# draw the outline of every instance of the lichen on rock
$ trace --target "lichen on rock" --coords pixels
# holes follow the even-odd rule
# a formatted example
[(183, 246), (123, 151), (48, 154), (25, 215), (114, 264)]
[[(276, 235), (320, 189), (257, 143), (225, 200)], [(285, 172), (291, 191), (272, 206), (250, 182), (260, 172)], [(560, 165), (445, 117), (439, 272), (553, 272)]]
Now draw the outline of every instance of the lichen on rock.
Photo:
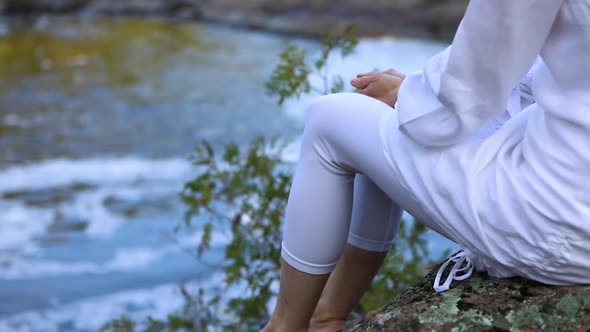
[(449, 291), (437, 294), (432, 287), (436, 269), (425, 277), (423, 281), (405, 291), (384, 307), (369, 314), (360, 322), (348, 328), (346, 332), (375, 331), (449, 331), (454, 332), (473, 331), (555, 331), (590, 332), (590, 286), (549, 286), (521, 278), (495, 279), (481, 273), (476, 273), (470, 278), (464, 281), (455, 281)]

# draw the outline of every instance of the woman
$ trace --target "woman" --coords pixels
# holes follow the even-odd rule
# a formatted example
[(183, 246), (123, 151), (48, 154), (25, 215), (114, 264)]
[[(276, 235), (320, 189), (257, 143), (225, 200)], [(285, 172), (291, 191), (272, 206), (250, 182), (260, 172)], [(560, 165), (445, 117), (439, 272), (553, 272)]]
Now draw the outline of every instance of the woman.
[[(304, 133), (300, 158), (289, 198), (284, 231), (280, 289), (275, 310), (264, 331), (335, 331), (354, 307), (377, 271), (396, 233), (402, 208), (418, 218), (431, 228), (462, 246), (464, 250), (455, 255), (449, 280), (435, 283), (436, 291), (445, 291), (453, 279), (465, 278), (475, 269), (496, 277), (521, 276), (553, 285), (590, 283), (590, 151), (590, 0), (472, 0), (451, 46), (430, 60), (423, 69), (404, 78), (397, 72), (364, 74), (351, 82), (362, 94), (338, 94), (321, 97), (311, 106)], [(533, 103), (510, 97), (518, 85), (538, 57), (529, 77)], [(514, 104), (520, 112), (496, 130), (489, 127), (504, 122), (502, 114), (507, 109), (514, 115)]]

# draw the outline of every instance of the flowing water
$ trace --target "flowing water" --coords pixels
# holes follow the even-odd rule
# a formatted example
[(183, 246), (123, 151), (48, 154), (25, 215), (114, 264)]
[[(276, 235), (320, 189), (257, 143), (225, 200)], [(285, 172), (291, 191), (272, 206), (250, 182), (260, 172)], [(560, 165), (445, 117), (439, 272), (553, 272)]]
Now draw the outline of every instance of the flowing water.
[[(247, 142), (256, 136), (279, 137), (294, 141), (284, 158), (296, 160), (297, 143), (303, 124), (304, 110), (312, 95), (288, 103), (281, 109), (265, 94), (264, 83), (269, 76), (286, 37), (209, 25), (172, 23), (155, 20), (73, 17), (67, 18), (43, 18), (32, 21), (0, 20), (0, 331), (95, 331), (104, 322), (125, 313), (134, 319), (147, 316), (162, 317), (183, 304), (176, 285), (183, 280), (210, 287), (219, 287), (220, 275), (211, 263), (221, 259), (226, 240), (221, 233), (214, 236), (213, 249), (201, 262), (190, 255), (200, 237), (198, 230), (175, 235), (171, 230), (181, 221), (183, 210), (178, 198), (183, 183), (194, 171), (187, 159), (193, 147), (204, 138), (218, 148), (228, 141)], [(446, 45), (431, 41), (385, 38), (362, 40), (355, 54), (345, 60), (335, 57), (329, 61), (329, 71), (347, 78), (359, 72), (392, 66), (407, 72), (414, 70)], [(318, 42), (291, 38), (292, 42), (307, 48), (312, 56), (320, 51)], [(435, 252), (448, 247), (449, 243), (429, 233), (429, 243)]]

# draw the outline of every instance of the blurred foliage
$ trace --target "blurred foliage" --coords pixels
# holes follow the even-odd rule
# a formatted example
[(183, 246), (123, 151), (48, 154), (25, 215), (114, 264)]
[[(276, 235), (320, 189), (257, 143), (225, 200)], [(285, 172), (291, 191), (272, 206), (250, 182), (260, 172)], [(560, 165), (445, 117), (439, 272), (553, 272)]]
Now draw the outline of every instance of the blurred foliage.
[(233, 286), (246, 289), (223, 299), (217, 293), (211, 301), (216, 304), (225, 301), (225, 315), (235, 318), (229, 321), (220, 322), (224, 330), (256, 330), (267, 314), (266, 305), (274, 294), (271, 286), (279, 278), (279, 268), (281, 229), (281, 220), (285, 209), (291, 181), (291, 168), (281, 160), (282, 147), (275, 141), (257, 139), (243, 152), (236, 144), (229, 144), (219, 160), (209, 145), (205, 142), (197, 149), (194, 159), (195, 165), (207, 166), (207, 171), (186, 184), (182, 197), (189, 208), (184, 222), (190, 223), (192, 219), (206, 217), (209, 221), (204, 224), (202, 240), (196, 249), (200, 256), (208, 249), (212, 232), (230, 231), (231, 239), (225, 250), (225, 257), (223, 265), (226, 289)]
[(123, 315), (118, 318), (106, 323), (101, 327), (100, 331), (103, 332), (109, 331), (116, 332), (130, 332), (135, 330), (135, 323), (125, 315)]
[[(229, 143), (221, 153), (216, 153), (209, 143), (204, 140), (196, 149), (191, 161), (201, 173), (186, 183), (181, 196), (187, 208), (184, 222), (176, 231), (181, 231), (197, 224), (202, 228), (202, 237), (196, 248), (197, 258), (211, 249), (211, 240), (215, 233), (229, 234), (229, 241), (220, 267), (224, 272), (223, 291), (199, 288), (195, 296), (181, 287), (186, 303), (182, 311), (169, 316), (166, 320), (157, 320), (150, 318), (142, 324), (143, 331), (259, 331), (268, 317), (268, 303), (276, 295), (275, 290), (278, 283), (280, 262), (281, 224), (288, 197), (294, 167), (281, 158), (285, 146), (278, 141), (258, 138), (243, 150), (235, 143)], [(280, 98), (278, 102), (315, 90), (327, 93), (343, 90), (342, 79), (333, 79), (336, 85), (329, 88), (329, 77), (326, 68), (327, 60), (332, 53), (339, 51), (342, 56), (348, 56), (354, 49), (358, 41), (350, 37), (349, 28), (344, 34), (324, 40), (322, 51), (318, 59), (310, 62), (304, 49), (292, 44), (287, 44), (267, 86), (269, 93)], [(385, 304), (402, 289), (416, 282), (424, 276), (428, 253), (423, 235), (427, 229), (418, 221), (402, 222), (395, 247), (390, 253), (370, 289), (363, 298), (357, 310), (361, 314)], [(134, 331), (139, 329), (123, 317), (103, 325), (103, 331)], [(310, 74), (319, 74), (324, 82), (322, 88), (312, 87), (309, 81)], [(239, 291), (227, 292), (231, 289)]]
[[(327, 63), (330, 56), (336, 51), (340, 51), (341, 56), (345, 57), (351, 54), (359, 41), (351, 36), (353, 26), (349, 26), (341, 35), (330, 36), (322, 41), (322, 49), (319, 58), (310, 63), (307, 58), (306, 50), (295, 45), (287, 42), (283, 50), (279, 56), (280, 60), (273, 71), (270, 79), (266, 84), (267, 91), (273, 96), (277, 96), (279, 105), (283, 104), (286, 99), (294, 97), (298, 97), (302, 94), (313, 91), (323, 94), (339, 92), (344, 89), (344, 84), (341, 76), (336, 76), (332, 78), (332, 84), (330, 87)], [(323, 87), (313, 87), (309, 81), (309, 76), (313, 73), (320, 74), (323, 83)]]

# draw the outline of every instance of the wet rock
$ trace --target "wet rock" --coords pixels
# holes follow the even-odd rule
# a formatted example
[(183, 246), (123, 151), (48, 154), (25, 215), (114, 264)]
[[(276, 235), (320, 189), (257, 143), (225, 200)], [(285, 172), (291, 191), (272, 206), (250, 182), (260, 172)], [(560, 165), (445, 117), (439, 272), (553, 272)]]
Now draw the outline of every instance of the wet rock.
[(49, 225), (48, 230), (51, 233), (79, 232), (86, 230), (89, 224), (87, 220), (74, 216), (67, 215), (61, 212), (57, 211), (54, 215), (53, 222)]
[(171, 205), (175, 198), (161, 195), (159, 195), (148, 197), (143, 197), (135, 199), (126, 199), (111, 195), (104, 198), (102, 204), (112, 213), (124, 216), (128, 218), (143, 216), (143, 217), (151, 215), (171, 209)]
[(70, 13), (81, 9), (88, 4), (91, 0), (5, 0), (0, 2), (0, 7), (5, 14), (13, 15), (28, 14), (57, 13)]
[(590, 286), (573, 286), (561, 287), (549, 286), (519, 278), (501, 279), (491, 278), (483, 274), (475, 274), (467, 280), (460, 282), (454, 281), (452, 289), (441, 294), (435, 293), (432, 287), (436, 268), (423, 281), (394, 298), (388, 305), (367, 315), (363, 321), (347, 329), (348, 332), (372, 331), (448, 331), (456, 332), (463, 331), (568, 331), (577, 332), (590, 331)]
[(106, 196), (102, 203), (111, 213), (119, 214), (123, 215), (127, 217), (133, 217), (137, 216), (138, 212), (141, 207), (141, 202), (127, 200), (114, 196)]
[(94, 14), (107, 15), (127, 15), (150, 16), (161, 16), (186, 19), (200, 18), (200, 8), (196, 0), (127, 0), (123, 1), (119, 0), (0, 0), (0, 12), (6, 15), (64, 14), (83, 12)]
[(201, 15), (200, 8), (195, 0), (128, 0), (124, 1), (118, 0), (92, 0), (87, 7), (87, 11), (101, 14), (128, 15), (136, 15), (141, 16), (145, 15), (154, 16), (160, 16), (187, 19), (199, 18)]
[(63, 187), (53, 187), (27, 190), (6, 192), (2, 194), (2, 199), (13, 200), (18, 200), (23, 202), (27, 205), (34, 206), (50, 206), (72, 200), (75, 194), (95, 188), (95, 186), (81, 183)]

